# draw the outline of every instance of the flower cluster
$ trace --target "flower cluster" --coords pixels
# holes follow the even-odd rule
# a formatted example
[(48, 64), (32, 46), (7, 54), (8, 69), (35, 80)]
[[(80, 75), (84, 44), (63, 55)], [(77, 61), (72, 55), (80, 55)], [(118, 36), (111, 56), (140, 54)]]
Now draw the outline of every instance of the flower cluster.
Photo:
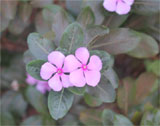
[(120, 15), (126, 14), (129, 13), (129, 12), (131, 8), (131, 6), (134, 2), (134, 0), (104, 0), (103, 5), (105, 9), (111, 12), (115, 12), (119, 14)]
[(41, 81), (34, 78), (28, 74), (27, 75), (26, 82), (30, 85), (36, 85), (36, 89), (42, 93), (43, 94), (47, 93), (46, 92), (51, 90), (51, 88), (49, 87), (47, 82), (45, 81)]
[(65, 57), (62, 53), (58, 51), (54, 51), (49, 54), (48, 57), (48, 62), (44, 63), (41, 68), (40, 72), (40, 76), (45, 80), (48, 80), (49, 87), (53, 89), (55, 91), (59, 91), (63, 89), (61, 88), (66, 88), (75, 86), (78, 87), (84, 87), (86, 84), (90, 86), (95, 86), (99, 83), (101, 76), (100, 71), (102, 68), (102, 64), (101, 60), (98, 56), (94, 55), (90, 57), (90, 55), (88, 49), (84, 47), (80, 47), (75, 51), (75, 55), (72, 55), (72, 54)]

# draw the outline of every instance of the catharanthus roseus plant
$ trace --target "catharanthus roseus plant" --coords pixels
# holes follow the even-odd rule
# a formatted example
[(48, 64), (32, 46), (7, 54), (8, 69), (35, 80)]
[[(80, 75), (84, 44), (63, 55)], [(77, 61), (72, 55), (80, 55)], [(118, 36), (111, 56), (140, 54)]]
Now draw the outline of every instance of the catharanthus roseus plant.
[[(49, 5), (43, 8), (43, 10), (40, 14), (45, 22), (42, 26), (47, 26), (47, 29), (40, 29), (39, 21), (36, 28), (39, 33), (30, 33), (27, 40), (29, 50), (26, 51), (25, 55), (29, 55), (30, 57), (26, 64), (26, 69), (29, 75), (37, 80), (42, 81), (48, 85), (51, 90), (46, 95), (48, 98), (48, 104), (49, 112), (53, 119), (57, 120), (63, 118), (68, 112), (72, 106), (75, 107), (73, 103), (75, 95), (79, 95), (81, 100), (83, 100), (87, 105), (95, 107), (102, 105), (104, 103), (111, 103), (115, 101), (116, 97), (116, 93), (115, 89), (118, 88), (119, 80), (113, 68), (114, 62), (114, 56), (120, 54), (125, 54), (132, 57), (141, 58), (151, 57), (157, 54), (159, 51), (157, 43), (151, 36), (129, 28), (127, 22), (125, 25), (125, 22), (130, 15), (131, 6), (132, 6), (135, 0), (104, 0), (103, 5), (101, 1), (90, 5), (89, 1), (86, 5), (79, 13), (76, 19), (59, 6), (55, 5)], [(120, 118), (121, 116), (108, 111), (115, 117)], [(119, 13), (119, 15), (111, 13), (106, 13), (107, 11)], [(104, 11), (96, 10), (100, 8)], [(108, 115), (107, 111), (103, 115)], [(38, 14), (37, 20), (40, 18)], [(104, 15), (100, 13), (104, 12)], [(127, 124), (131, 124), (129, 121)]]

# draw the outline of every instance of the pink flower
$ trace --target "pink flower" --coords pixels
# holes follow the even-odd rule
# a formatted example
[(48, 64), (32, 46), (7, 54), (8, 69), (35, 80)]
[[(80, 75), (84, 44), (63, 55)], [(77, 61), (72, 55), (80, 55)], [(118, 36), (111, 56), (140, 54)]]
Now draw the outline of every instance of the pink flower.
[(119, 14), (120, 15), (126, 14), (130, 11), (131, 7), (131, 6), (134, 2), (134, 0), (104, 0), (103, 5), (105, 9), (111, 12), (115, 12)]
[[(82, 48), (78, 48), (75, 53), (75, 57), (74, 55), (69, 55), (65, 58), (64, 65), (64, 71), (66, 72), (70, 72), (70, 74), (69, 79), (72, 84), (77, 87), (81, 87), (85, 86), (86, 82), (89, 86), (95, 86), (99, 83), (101, 76), (100, 71), (102, 68), (102, 64), (101, 59), (97, 56), (96, 55), (90, 56), (89, 51), (84, 47), (80, 47)], [(90, 59), (88, 58), (90, 57)]]
[(42, 93), (44, 94), (48, 91), (50, 91), (50, 87), (49, 87), (47, 82), (45, 81), (40, 81), (34, 78), (28, 74), (27, 75), (26, 82), (30, 85), (36, 85), (36, 89)]
[(55, 91), (60, 91), (64, 86), (64, 88), (68, 88), (68, 87), (72, 86), (72, 85), (69, 80), (69, 74), (68, 76), (65, 72), (64, 74), (63, 65), (65, 57), (61, 52), (57, 51), (55, 51), (51, 52), (48, 56), (48, 60), (49, 62), (44, 63), (41, 68), (40, 72), (40, 76), (43, 78), (41, 79), (48, 80), (48, 83), (50, 87), (51, 88)]

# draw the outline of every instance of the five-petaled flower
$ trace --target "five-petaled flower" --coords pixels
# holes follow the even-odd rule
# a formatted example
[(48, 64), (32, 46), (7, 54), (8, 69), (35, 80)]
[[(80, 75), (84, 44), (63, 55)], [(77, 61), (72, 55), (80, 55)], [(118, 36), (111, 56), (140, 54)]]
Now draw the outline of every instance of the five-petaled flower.
[[(94, 87), (99, 83), (101, 76), (100, 71), (102, 68), (102, 64), (101, 59), (97, 56), (96, 55), (90, 56), (89, 52), (86, 47), (81, 47), (77, 49), (75, 53), (75, 57), (74, 55), (69, 55), (65, 58), (64, 65), (64, 71), (68, 72), (70, 73), (69, 78), (70, 82), (75, 86), (78, 87), (82, 87), (86, 85), (87, 83), (90, 86)], [(90, 57), (90, 59), (88, 58)]]
[(48, 90), (49, 92), (51, 88), (49, 87), (47, 82), (45, 81), (41, 81), (34, 78), (28, 74), (27, 75), (26, 82), (30, 85), (36, 85), (36, 89), (42, 93), (43, 94), (45, 94)]
[(131, 8), (131, 6), (134, 2), (134, 0), (104, 0), (103, 5), (105, 9), (111, 12), (115, 12), (119, 14), (120, 15), (126, 14), (129, 13), (129, 12)]
[(62, 90), (63, 86), (65, 88), (71, 87), (72, 85), (69, 80), (69, 75), (65, 73), (64, 69), (63, 68), (65, 56), (60, 52), (59, 51), (55, 51), (51, 52), (48, 56), (48, 62), (44, 63), (41, 68), (40, 72), (40, 76), (43, 78), (41, 79), (48, 80), (48, 83), (50, 87), (51, 88), (55, 91), (59, 91)]

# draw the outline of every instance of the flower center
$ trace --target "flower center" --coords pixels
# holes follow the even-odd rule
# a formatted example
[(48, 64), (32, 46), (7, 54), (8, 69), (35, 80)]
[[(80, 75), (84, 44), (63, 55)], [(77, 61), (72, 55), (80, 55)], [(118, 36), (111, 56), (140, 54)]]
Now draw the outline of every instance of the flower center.
[(82, 67), (82, 68), (84, 71), (87, 70), (87, 65), (83, 64)]
[(60, 67), (59, 69), (58, 67), (57, 72), (59, 75), (62, 75), (63, 71)]

